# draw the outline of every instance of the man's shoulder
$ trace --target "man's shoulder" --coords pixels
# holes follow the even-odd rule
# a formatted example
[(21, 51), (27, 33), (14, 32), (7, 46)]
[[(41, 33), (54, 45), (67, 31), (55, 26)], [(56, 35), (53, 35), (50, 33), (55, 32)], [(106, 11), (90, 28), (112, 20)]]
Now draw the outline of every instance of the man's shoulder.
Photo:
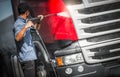
[(20, 25), (26, 24), (19, 18), (15, 21), (14, 26), (14, 27), (18, 27)]
[(22, 19), (18, 18), (17, 19), (15, 22), (16, 23), (23, 23)]

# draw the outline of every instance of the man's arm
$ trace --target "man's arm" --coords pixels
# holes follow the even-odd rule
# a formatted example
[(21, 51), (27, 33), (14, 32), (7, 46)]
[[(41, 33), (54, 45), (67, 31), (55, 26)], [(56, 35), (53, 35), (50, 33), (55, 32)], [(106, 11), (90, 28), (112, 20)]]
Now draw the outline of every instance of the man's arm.
[(23, 37), (25, 32), (26, 32), (27, 28), (32, 26), (34, 24), (30, 21), (28, 21), (22, 29), (17, 33), (15, 37), (16, 41), (20, 41)]
[(36, 23), (34, 26), (35, 29), (39, 30), (40, 28), (40, 23)]
[[(41, 24), (39, 23), (35, 23), (34, 28), (38, 30), (40, 29)], [(38, 15), (39, 16), (36, 16), (40, 18), (39, 22), (40, 21), (45, 17), (42, 15)]]

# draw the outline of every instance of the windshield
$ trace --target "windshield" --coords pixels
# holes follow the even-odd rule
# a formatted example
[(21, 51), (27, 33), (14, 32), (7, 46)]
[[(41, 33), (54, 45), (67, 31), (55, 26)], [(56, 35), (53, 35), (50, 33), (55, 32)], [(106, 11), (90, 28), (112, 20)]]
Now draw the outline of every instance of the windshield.
[(59, 49), (65, 47), (73, 42), (77, 40), (76, 32), (75, 32), (71, 17), (70, 16), (67, 10), (63, 1), (61, 0), (21, 0), (21, 2), (25, 2), (29, 4), (31, 7), (33, 12), (32, 16), (33, 15), (35, 18), (36, 16), (41, 14), (45, 16), (44, 18), (41, 22), (41, 26), (39, 32), (46, 45), (48, 49), (52, 49), (54, 50)]

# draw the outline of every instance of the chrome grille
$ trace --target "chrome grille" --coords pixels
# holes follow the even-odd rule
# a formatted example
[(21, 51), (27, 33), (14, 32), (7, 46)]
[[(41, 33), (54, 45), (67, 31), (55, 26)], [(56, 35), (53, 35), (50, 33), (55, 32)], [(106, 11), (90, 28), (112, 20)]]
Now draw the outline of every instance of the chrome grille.
[(83, 0), (83, 3), (81, 4), (79, 4), (68, 6), (68, 9), (72, 18), (76, 31), (78, 38), (79, 43), (82, 49), (83, 54), (86, 61), (86, 62), (91, 63), (95, 63), (107, 61), (116, 59), (120, 58), (120, 5), (120, 0)]
[(104, 43), (94, 45), (83, 47), (82, 50), (84, 57), (87, 63), (97, 63), (107, 61), (114, 60), (120, 58), (120, 40), (115, 40), (117, 41), (112, 41)]

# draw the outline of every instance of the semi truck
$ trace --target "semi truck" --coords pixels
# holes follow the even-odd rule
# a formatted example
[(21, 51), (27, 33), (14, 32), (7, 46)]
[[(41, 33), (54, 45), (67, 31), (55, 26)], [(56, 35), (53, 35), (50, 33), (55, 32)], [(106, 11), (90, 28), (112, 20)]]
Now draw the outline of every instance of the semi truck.
[[(62, 33), (68, 35), (69, 35), (73, 32), (74, 35), (72, 35), (68, 38), (64, 38), (64, 37), (59, 35), (57, 36), (55, 35), (56, 33), (52, 35), (51, 36), (53, 28), (49, 27), (49, 25), (52, 26), (57, 23), (52, 23), (47, 19), (51, 19), (49, 16), (52, 17), (58, 17), (58, 15), (54, 14), (49, 14), (48, 10), (49, 6), (44, 6), (48, 4), (49, 0), (0, 0), (0, 54), (0, 77), (24, 77), (23, 71), (20, 63), (17, 56), (17, 51), (14, 37), (12, 28), (13, 28), (14, 21), (15, 21), (18, 15), (16, 6), (21, 2), (25, 2), (29, 4), (33, 8), (33, 12), (38, 15), (39, 11), (45, 11), (43, 12), (45, 13), (41, 12), (41, 14), (45, 15), (45, 19), (41, 22), (41, 27), (40, 31), (35, 30), (37, 29), (31, 28), (31, 34), (33, 38), (33, 42), (35, 46), (36, 52), (38, 58), (36, 62), (36, 71), (37, 77), (120, 77), (120, 23), (120, 0), (61, 0), (64, 4), (70, 16), (70, 20), (72, 21), (73, 27), (68, 30), (69, 27), (65, 28), (66, 27), (60, 28), (62, 23), (64, 23), (63, 21), (57, 26), (56, 27), (54, 32), (58, 32), (58, 30), (63, 31)], [(31, 12), (31, 16), (33, 16), (33, 20), (35, 20), (35, 15), (32, 13)], [(66, 26), (70, 26), (71, 24), (66, 23), (65, 22)], [(59, 5), (55, 3), (54, 3), (53, 5)], [(68, 34), (64, 33), (68, 31)], [(76, 37), (74, 39), (74, 41), (72, 37)], [(57, 21), (57, 18), (54, 20)], [(51, 38), (54, 37), (56, 38)]]

